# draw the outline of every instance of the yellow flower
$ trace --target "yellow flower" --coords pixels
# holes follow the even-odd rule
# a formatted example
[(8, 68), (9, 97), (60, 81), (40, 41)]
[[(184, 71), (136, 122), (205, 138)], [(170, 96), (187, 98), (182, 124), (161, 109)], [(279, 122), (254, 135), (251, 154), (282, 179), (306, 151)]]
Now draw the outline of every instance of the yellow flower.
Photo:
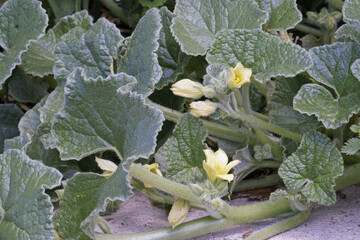
[(185, 79), (181, 80), (172, 85), (171, 90), (173, 93), (173, 94), (184, 97), (188, 98), (197, 99), (201, 98), (203, 95), (202, 91), (201, 90), (203, 87), (203, 85), (197, 82), (195, 82), (189, 79)]
[(188, 200), (182, 199), (180, 198), (176, 200), (173, 205), (168, 216), (168, 220), (171, 226), (174, 228), (178, 225), (182, 223), (186, 219), (190, 206), (190, 204)]
[(192, 102), (190, 105), (191, 110), (190, 111), (191, 114), (196, 117), (206, 117), (210, 115), (216, 111), (216, 104), (208, 100), (204, 101), (202, 101)]
[(238, 164), (241, 162), (239, 160), (235, 160), (228, 163), (228, 158), (225, 152), (221, 149), (220, 149), (214, 153), (212, 150), (208, 149), (207, 148), (204, 152), (206, 157), (206, 162), (204, 159), (203, 163), (203, 167), (207, 173), (208, 177), (211, 182), (216, 182), (214, 181), (219, 180), (220, 181), (225, 180), (229, 182), (233, 180), (234, 179), (234, 175), (232, 174), (228, 174), (229, 171)]
[[(163, 176), (160, 170), (159, 169), (159, 165), (156, 163), (154, 163), (150, 165), (148, 164), (143, 165), (143, 166), (146, 170), (151, 172), (157, 175), (162, 176)], [(144, 186), (147, 188), (152, 188), (152, 186), (148, 184), (144, 183)]]
[(103, 175), (109, 175), (115, 172), (117, 168), (117, 165), (111, 161), (103, 159), (96, 157), (95, 160), (97, 163), (100, 169), (104, 170)]
[(227, 80), (228, 87), (231, 89), (236, 89), (240, 88), (243, 84), (248, 83), (250, 82), (250, 78), (252, 74), (252, 70), (248, 68), (244, 68), (242, 64), (240, 62), (236, 65), (235, 69), (233, 68), (229, 68), (230, 72), (230, 73)]

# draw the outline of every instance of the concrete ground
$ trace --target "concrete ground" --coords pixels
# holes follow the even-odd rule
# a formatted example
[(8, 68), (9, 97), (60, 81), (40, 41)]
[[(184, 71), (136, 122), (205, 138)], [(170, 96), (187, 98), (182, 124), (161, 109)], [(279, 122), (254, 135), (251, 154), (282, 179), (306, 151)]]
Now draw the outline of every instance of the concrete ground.
[[(308, 220), (303, 225), (271, 238), (271, 240), (287, 240), (291, 239), (302, 240), (360, 240), (360, 187), (355, 186), (344, 189), (338, 194), (337, 203), (329, 207), (315, 206)], [(108, 221), (113, 234), (123, 234), (137, 233), (150, 231), (169, 226), (165, 212), (160, 208), (153, 205), (145, 195), (139, 192), (135, 191), (134, 197), (121, 204), (120, 209), (111, 215), (103, 217)], [(241, 239), (248, 234), (277, 221), (278, 220), (270, 219), (251, 224), (247, 224), (241, 225), (225, 230), (208, 234), (190, 239), (193, 240), (206, 240), (210, 239), (221, 240), (225, 238), (230, 239)], [(207, 212), (191, 209), (186, 221), (205, 216)], [(231, 205), (242, 205), (250, 202), (245, 198), (238, 198), (231, 201)]]

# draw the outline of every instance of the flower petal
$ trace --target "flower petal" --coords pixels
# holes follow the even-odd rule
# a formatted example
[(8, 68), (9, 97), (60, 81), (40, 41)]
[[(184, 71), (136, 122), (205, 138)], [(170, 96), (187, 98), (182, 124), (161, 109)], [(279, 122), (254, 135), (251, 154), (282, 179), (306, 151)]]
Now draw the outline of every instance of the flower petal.
[(100, 169), (104, 171), (104, 173), (109, 174), (115, 172), (117, 168), (117, 165), (111, 161), (103, 159), (96, 157), (95, 160), (97, 163)]
[(208, 164), (213, 167), (214, 167), (216, 158), (214, 153), (213, 151), (209, 149), (207, 149), (203, 150), (203, 151), (206, 157), (206, 160), (207, 164)]
[(221, 179), (223, 180), (227, 180), (225, 181), (231, 182), (234, 178), (234, 174), (224, 174), (220, 175), (216, 175), (216, 177)]
[(216, 162), (215, 167), (217, 171), (221, 171), (222, 168), (223, 170), (226, 166), (228, 162), (228, 158), (226, 153), (221, 149), (219, 148), (215, 153)]
[(241, 162), (238, 160), (234, 160), (232, 161), (228, 164), (226, 166), (224, 169), (224, 172), (222, 173), (226, 174), (233, 168), (238, 164)]
[(215, 182), (216, 180), (216, 170), (205, 161), (203, 161), (203, 167), (207, 174), (208, 178), (211, 182)]

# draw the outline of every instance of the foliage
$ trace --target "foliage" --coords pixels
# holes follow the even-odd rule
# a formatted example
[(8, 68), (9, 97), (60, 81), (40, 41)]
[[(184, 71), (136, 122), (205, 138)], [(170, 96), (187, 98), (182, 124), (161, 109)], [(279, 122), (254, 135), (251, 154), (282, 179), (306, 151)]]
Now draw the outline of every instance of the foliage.
[[(99, 214), (115, 203), (128, 200), (134, 187), (163, 203), (181, 202), (169, 219), (185, 219), (189, 206), (207, 210), (210, 216), (155, 233), (147, 233), (149, 238), (162, 237), (172, 239), (195, 236), (243, 223), (273, 217), (308, 213), (313, 203), (330, 205), (336, 202), (335, 188), (360, 182), (358, 169), (360, 142), (359, 138), (360, 86), (360, 1), (346, 0), (342, 12), (344, 22), (340, 22), (341, 14), (330, 7), (320, 10), (315, 2), (303, 21), (301, 13), (309, 6), (292, 0), (156, 0), (137, 0), (67, 1), (7, 0), (0, 8), (0, 239), (107, 239), (108, 235), (95, 234), (95, 227), (99, 222)], [(269, 201), (253, 205), (234, 207), (227, 204), (230, 194), (248, 180), (263, 184), (258, 177), (260, 168), (269, 169), (284, 182), (287, 190), (277, 191)], [(307, 37), (325, 45), (305, 50), (288, 30), (297, 37), (304, 33), (315, 34)], [(106, 159), (113, 167), (113, 171), (102, 173), (96, 162), (98, 158)], [(277, 233), (295, 226), (289, 218), (274, 227)], [(107, 7), (120, 21), (105, 14), (107, 18), (99, 18), (98, 7)], [(54, 214), (52, 202), (60, 199), (60, 207)], [(51, 197), (55, 187), (61, 189), (58, 198)], [(149, 165), (159, 167), (155, 172), (147, 171)], [(306, 46), (316, 45), (308, 41)], [(255, 179), (243, 180), (247, 176)]]

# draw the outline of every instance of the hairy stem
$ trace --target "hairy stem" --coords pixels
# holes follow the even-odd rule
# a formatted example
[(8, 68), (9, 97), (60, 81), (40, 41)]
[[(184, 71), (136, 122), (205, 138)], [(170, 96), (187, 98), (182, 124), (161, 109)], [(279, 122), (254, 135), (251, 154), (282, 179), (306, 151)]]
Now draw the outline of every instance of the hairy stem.
[(294, 29), (301, 32), (311, 34), (317, 37), (321, 37), (323, 35), (322, 31), (313, 27), (300, 23), (296, 25)]
[(252, 112), (250, 100), (250, 83), (247, 83), (243, 85), (242, 90), (243, 101), (242, 101), (245, 113), (249, 115), (252, 115)]
[(110, 0), (100, 0), (105, 7), (107, 8), (123, 22), (127, 24), (128, 26), (128, 20), (127, 16), (123, 10), (114, 2), (116, 1)]
[(301, 141), (302, 137), (302, 135), (292, 132), (267, 122), (261, 120), (255, 117), (247, 115), (246, 114), (241, 112), (236, 112), (238, 113), (233, 113), (229, 114), (230, 117), (241, 120), (260, 127), (265, 129), (269, 131), (283, 136), (297, 141)]
[[(204, 125), (208, 130), (210, 135), (221, 138), (236, 142), (243, 142), (243, 139), (246, 138), (246, 134), (239, 128), (237, 129), (231, 128), (227, 126), (213, 122), (202, 120)], [(163, 106), (155, 103), (147, 99), (145, 100), (148, 104), (157, 108), (163, 112), (166, 119), (168, 120), (176, 123), (178, 120), (183, 114), (179, 112)]]
[(306, 221), (307, 220), (310, 213), (310, 208), (309, 210), (302, 212), (300, 212), (295, 215), (270, 226), (260, 230), (260, 231), (256, 232), (246, 239), (247, 240), (264, 240), (283, 232), (296, 227), (300, 225)]
[(281, 181), (281, 178), (277, 175), (279, 174), (271, 174), (273, 175), (269, 175), (262, 178), (245, 180), (242, 181), (234, 187), (233, 192), (239, 192), (244, 191), (261, 188), (273, 186), (277, 184)]
[(339, 190), (345, 187), (355, 184), (360, 183), (360, 163), (359, 163), (352, 165), (345, 168), (344, 173), (343, 175), (336, 179), (336, 184), (334, 188), (335, 190)]

